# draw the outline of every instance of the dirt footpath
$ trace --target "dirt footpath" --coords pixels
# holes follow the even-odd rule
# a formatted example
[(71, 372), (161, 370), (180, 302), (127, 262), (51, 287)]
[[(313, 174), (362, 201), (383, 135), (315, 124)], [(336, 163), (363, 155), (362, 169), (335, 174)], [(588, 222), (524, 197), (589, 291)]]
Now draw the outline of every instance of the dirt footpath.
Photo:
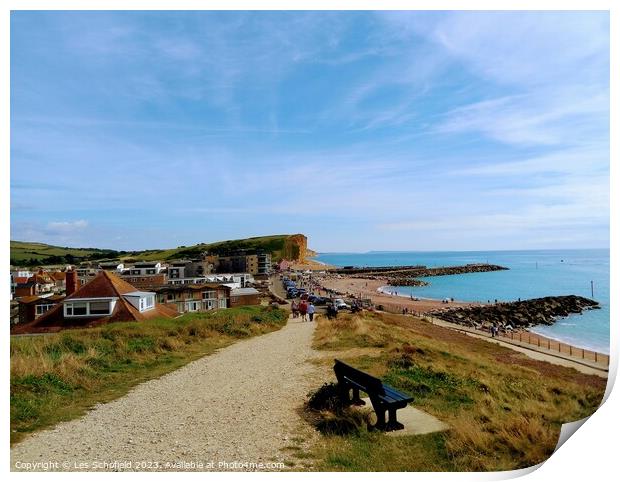
[(307, 361), (317, 355), (311, 346), (314, 323), (291, 320), (281, 330), (237, 343), (160, 378), (139, 385), (124, 397), (112, 402), (98, 406), (82, 418), (60, 424), (53, 429), (34, 434), (11, 449), (11, 470), (27, 470), (25, 463), (58, 461), (54, 470), (283, 470), (272, 465), (261, 467), (246, 464), (269, 464), (291, 462), (291, 457), (284, 447), (309, 443), (313, 435), (312, 430), (302, 422), (298, 413), (308, 391), (322, 384), (320, 369)]

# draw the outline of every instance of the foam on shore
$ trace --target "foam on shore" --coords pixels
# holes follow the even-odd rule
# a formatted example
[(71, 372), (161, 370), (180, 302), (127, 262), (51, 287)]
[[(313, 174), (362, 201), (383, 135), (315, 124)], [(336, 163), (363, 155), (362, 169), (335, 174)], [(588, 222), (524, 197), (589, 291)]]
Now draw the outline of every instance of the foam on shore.
[[(441, 302), (441, 299), (416, 296), (412, 296), (408, 294), (404, 294), (400, 293), (396, 290), (392, 290), (393, 287), (388, 285), (377, 288), (377, 292), (387, 295), (401, 297), (409, 300), (416, 299), (421, 300), (434, 301)], [(393, 295), (394, 292), (397, 295)], [(453, 300), (456, 302), (458, 300)]]

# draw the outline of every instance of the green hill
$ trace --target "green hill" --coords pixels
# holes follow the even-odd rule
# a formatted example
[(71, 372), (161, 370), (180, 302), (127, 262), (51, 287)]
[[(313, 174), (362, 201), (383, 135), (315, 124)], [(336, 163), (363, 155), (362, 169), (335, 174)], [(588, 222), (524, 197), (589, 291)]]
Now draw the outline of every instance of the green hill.
[(222, 255), (240, 250), (260, 250), (271, 253), (274, 261), (278, 261), (284, 258), (298, 258), (301, 251), (295, 249), (296, 244), (295, 239), (301, 235), (274, 235), (242, 239), (222, 241), (211, 243), (201, 243), (190, 246), (181, 246), (173, 249), (155, 250), (149, 250), (130, 253), (126, 258), (149, 261), (160, 260), (169, 260), (198, 257), (201, 253), (205, 252)]
[(25, 266), (63, 264), (70, 264), (79, 263), (84, 261), (105, 259), (110, 258), (115, 259), (123, 255), (126, 252), (107, 249), (89, 248), (75, 248), (55, 246), (42, 243), (32, 242), (10, 241), (10, 265)]
[(117, 251), (108, 249), (86, 248), (75, 248), (54, 246), (41, 243), (14, 241), (10, 241), (10, 257), (12, 265), (21, 266), (28, 266), (62, 264), (74, 264), (86, 261), (95, 261), (107, 259), (154, 261), (164, 261), (177, 259), (198, 257), (203, 252), (222, 255), (239, 250), (262, 250), (271, 253), (273, 261), (278, 261), (282, 259), (297, 259), (306, 255), (306, 237), (300, 234), (290, 235), (279, 235), (265, 236), (198, 244), (190, 246), (181, 246), (170, 249), (135, 251)]

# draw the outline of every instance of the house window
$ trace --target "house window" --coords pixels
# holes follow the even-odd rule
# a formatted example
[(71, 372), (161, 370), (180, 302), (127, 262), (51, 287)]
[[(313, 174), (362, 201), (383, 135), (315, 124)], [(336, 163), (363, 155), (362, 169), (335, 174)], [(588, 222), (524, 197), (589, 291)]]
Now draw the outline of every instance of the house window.
[(216, 291), (206, 291), (202, 293), (202, 298), (205, 299), (213, 299), (217, 297), (217, 295)]
[(174, 294), (172, 293), (168, 293), (167, 296), (167, 300), (169, 301), (173, 301), (174, 299)]
[(154, 306), (154, 298), (153, 296), (149, 296), (145, 298), (145, 308), (148, 309), (153, 308)]
[(74, 302), (64, 304), (64, 315), (68, 317), (77, 316), (92, 316), (109, 315), (112, 309), (110, 300), (106, 300), (104, 301), (96, 301)]
[(90, 313), (92, 315), (106, 315), (110, 313), (110, 301), (91, 301), (89, 305)]
[(87, 303), (83, 302), (76, 302), (74, 303), (73, 304), (73, 316), (86, 315), (87, 313)]
[(53, 304), (45, 304), (41, 305), (36, 305), (36, 316), (40, 316), (41, 315), (50, 309), (55, 305)]

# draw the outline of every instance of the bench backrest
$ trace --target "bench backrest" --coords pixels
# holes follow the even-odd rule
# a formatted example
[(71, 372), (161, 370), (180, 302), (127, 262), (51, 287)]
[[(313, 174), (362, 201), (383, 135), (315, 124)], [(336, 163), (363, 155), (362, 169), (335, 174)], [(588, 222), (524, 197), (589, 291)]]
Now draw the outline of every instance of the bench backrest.
[(346, 364), (342, 361), (335, 359), (334, 371), (339, 382), (344, 376), (361, 386), (366, 393), (371, 394), (384, 394), (383, 384), (382, 384), (381, 380)]

